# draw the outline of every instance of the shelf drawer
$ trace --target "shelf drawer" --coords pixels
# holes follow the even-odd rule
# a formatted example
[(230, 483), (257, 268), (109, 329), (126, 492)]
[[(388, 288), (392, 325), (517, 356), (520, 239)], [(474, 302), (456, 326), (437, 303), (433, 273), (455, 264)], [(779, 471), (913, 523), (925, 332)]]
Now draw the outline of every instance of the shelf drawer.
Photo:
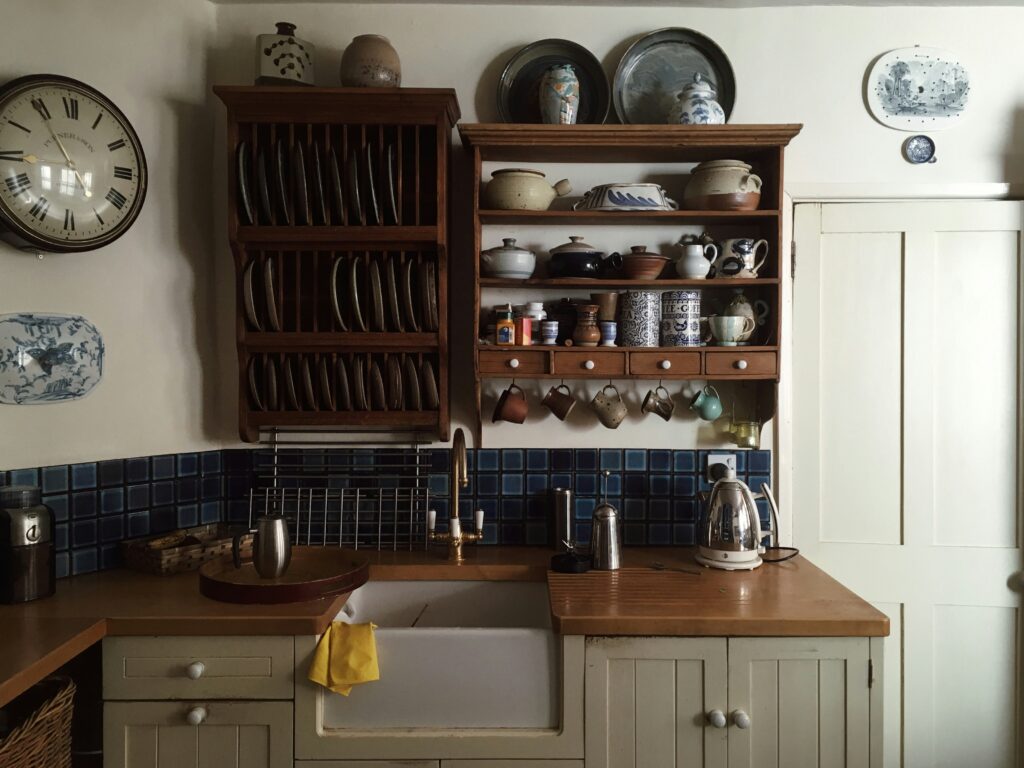
[(597, 351), (578, 350), (580, 351), (559, 351), (554, 354), (554, 374), (569, 376), (621, 376), (626, 374), (626, 354), (621, 352)]
[(291, 636), (197, 637), (111, 637), (103, 639), (103, 696), (104, 700), (245, 699), (291, 699), (294, 695), (294, 640)]
[(734, 351), (722, 352), (709, 350), (706, 354), (705, 373), (709, 376), (725, 377), (730, 376), (776, 376), (778, 369), (777, 352), (752, 352)]
[(482, 374), (497, 375), (506, 374), (512, 376), (518, 373), (525, 374), (542, 374), (547, 372), (547, 366), (548, 352), (540, 350), (514, 350), (502, 351), (482, 350), (479, 354), (479, 369)]
[(630, 374), (635, 375), (641, 375), (659, 377), (663, 377), (690, 375), (701, 375), (701, 356), (699, 351), (672, 351), (670, 352), (630, 352)]

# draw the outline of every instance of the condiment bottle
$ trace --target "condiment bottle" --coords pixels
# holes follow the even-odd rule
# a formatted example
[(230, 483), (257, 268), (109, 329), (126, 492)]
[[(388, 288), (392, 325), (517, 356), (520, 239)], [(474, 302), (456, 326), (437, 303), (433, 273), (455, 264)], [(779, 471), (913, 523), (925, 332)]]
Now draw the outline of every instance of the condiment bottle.
[(532, 321), (530, 317), (524, 316), (519, 316), (514, 319), (514, 326), (515, 330), (514, 334), (515, 344), (523, 346), (532, 345)]
[(515, 344), (515, 325), (513, 319), (513, 313), (510, 304), (507, 308), (497, 309), (496, 312), (497, 320), (496, 324), (495, 341), (496, 345), (503, 345), (510, 346)]

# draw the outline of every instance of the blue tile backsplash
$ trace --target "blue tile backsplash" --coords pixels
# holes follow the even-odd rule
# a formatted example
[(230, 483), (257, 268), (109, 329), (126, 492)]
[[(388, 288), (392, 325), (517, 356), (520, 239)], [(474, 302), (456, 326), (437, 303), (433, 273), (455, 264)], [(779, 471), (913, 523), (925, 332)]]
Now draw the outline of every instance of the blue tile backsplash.
[[(544, 545), (548, 542), (548, 488), (574, 488), (577, 541), (589, 542), (591, 511), (604, 496), (622, 511), (625, 545), (693, 545), (699, 512), (698, 491), (710, 489), (702, 474), (710, 451), (621, 449), (472, 449), (468, 451), (469, 486), (460, 492), (460, 512), (467, 521), (473, 509), (485, 509), (485, 544)], [(44, 502), (56, 512), (57, 573), (60, 577), (120, 566), (119, 541), (212, 522), (246, 522), (248, 515), (247, 497), (259, 454), (249, 450), (223, 450), (0, 471), (0, 483), (42, 485)], [(427, 481), (440, 521), (448, 517), (450, 451), (431, 448)], [(738, 473), (755, 491), (771, 477), (771, 451), (736, 451)], [(370, 448), (357, 458), (372, 473), (378, 455)], [(767, 524), (768, 507), (759, 500), (762, 523)]]

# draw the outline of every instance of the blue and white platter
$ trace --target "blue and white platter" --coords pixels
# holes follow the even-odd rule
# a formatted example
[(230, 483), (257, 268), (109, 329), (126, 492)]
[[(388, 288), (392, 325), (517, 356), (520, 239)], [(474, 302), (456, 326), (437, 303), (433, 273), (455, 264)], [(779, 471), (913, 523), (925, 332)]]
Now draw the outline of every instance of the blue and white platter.
[(105, 348), (101, 334), (92, 323), (79, 315), (16, 313), (0, 315), (0, 404), (43, 404), (79, 399), (90, 393), (102, 378)]
[(882, 55), (871, 68), (866, 85), (866, 97), (869, 108), (876, 119), (884, 125), (901, 130), (914, 131), (925, 129), (932, 131), (950, 127), (962, 118), (967, 106), (971, 90), (969, 72), (953, 53), (941, 49), (924, 47), (913, 47), (894, 50)]

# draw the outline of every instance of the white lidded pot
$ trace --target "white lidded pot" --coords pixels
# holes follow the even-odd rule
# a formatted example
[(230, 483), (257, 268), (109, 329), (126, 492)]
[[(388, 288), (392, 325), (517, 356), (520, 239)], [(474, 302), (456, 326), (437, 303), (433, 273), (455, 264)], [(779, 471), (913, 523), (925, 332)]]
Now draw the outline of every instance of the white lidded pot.
[(536, 266), (536, 257), (534, 253), (528, 250), (517, 246), (515, 238), (503, 238), (503, 245), (486, 250), (481, 253), (481, 266), (485, 275), (492, 277), (507, 279), (527, 279), (532, 276)]

